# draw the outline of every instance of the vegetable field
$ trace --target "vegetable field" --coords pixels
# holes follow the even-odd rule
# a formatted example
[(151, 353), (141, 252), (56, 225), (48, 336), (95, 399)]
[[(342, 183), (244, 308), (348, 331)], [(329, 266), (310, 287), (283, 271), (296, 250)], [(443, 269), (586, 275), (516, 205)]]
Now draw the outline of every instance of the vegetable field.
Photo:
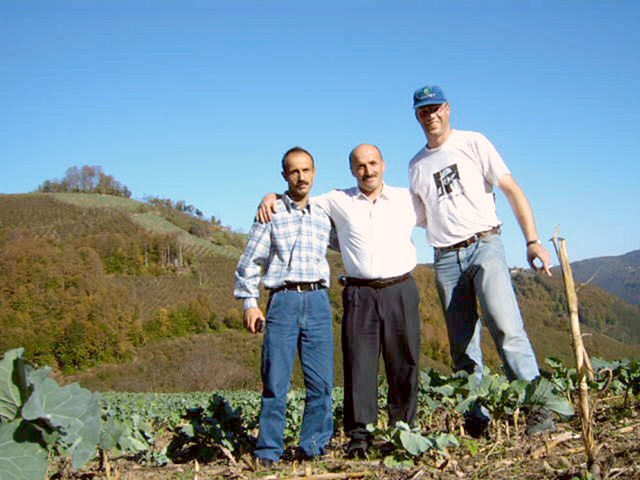
[[(334, 390), (335, 435), (326, 456), (300, 464), (293, 455), (304, 406), (304, 391), (294, 390), (289, 394), (285, 438), (288, 449), (282, 461), (269, 471), (255, 466), (250, 453), (255, 439), (259, 409), (259, 392), (246, 391), (168, 394), (93, 393), (75, 384), (61, 386), (50, 377), (48, 368), (36, 368), (25, 360), (21, 348), (8, 351), (0, 362), (0, 476), (1, 480), (92, 479), (316, 478), (395, 478), (399, 479), (454, 478), (521, 478), (590, 479), (581, 445), (579, 421), (573, 413), (576, 372), (555, 360), (547, 360), (544, 378), (536, 385), (507, 381), (503, 375), (488, 372), (482, 382), (463, 374), (444, 376), (432, 370), (421, 373), (418, 424), (413, 428), (405, 424), (388, 425), (385, 411), (386, 385), (380, 384), (380, 415), (378, 424), (370, 426), (377, 440), (367, 459), (345, 460), (342, 448), (346, 441), (340, 429), (342, 417), (342, 389)], [(598, 458), (602, 478), (640, 478), (640, 363), (636, 361), (603, 362), (593, 359), (594, 379), (589, 385), (595, 402), (595, 433), (600, 448)], [(540, 405), (556, 413), (557, 431), (529, 438), (524, 435), (525, 405)], [(473, 439), (463, 431), (463, 413), (477, 400), (491, 412), (493, 418), (487, 438)]]

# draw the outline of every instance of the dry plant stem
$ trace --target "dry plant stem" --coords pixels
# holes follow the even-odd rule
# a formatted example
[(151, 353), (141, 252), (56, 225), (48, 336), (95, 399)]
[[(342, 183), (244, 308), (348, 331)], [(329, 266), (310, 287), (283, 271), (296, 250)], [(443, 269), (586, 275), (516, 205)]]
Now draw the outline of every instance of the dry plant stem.
[(595, 377), (592, 365), (590, 361), (590, 358), (586, 349), (586, 348), (583, 343), (583, 356), (585, 364), (585, 366), (589, 380), (593, 382), (595, 379)]
[(308, 475), (283, 478), (280, 480), (340, 480), (342, 479), (347, 480), (347, 479), (364, 478), (372, 472), (348, 472), (346, 473), (330, 473), (307, 476)]
[(579, 322), (578, 309), (578, 301), (575, 289), (575, 285), (567, 252), (566, 241), (558, 236), (558, 229), (553, 238), (553, 242), (560, 261), (566, 293), (576, 365), (579, 383), (579, 403), (582, 426), (582, 436), (589, 467), (594, 466), (596, 449), (591, 412), (590, 398), (587, 381), (588, 367), (586, 351), (582, 339)]
[(543, 446), (532, 452), (531, 456), (535, 459), (541, 458), (543, 456), (549, 453), (550, 450), (554, 448), (559, 444), (577, 437), (577, 435), (574, 435), (573, 432), (565, 432), (548, 441), (550, 442), (545, 442), (544, 446)]
[(411, 480), (417, 480), (421, 478), (425, 475), (425, 470), (421, 469), (418, 472), (411, 477)]
[(193, 479), (194, 480), (199, 480), (199, 478), (198, 474), (200, 470), (198, 461), (197, 460), (194, 460)]

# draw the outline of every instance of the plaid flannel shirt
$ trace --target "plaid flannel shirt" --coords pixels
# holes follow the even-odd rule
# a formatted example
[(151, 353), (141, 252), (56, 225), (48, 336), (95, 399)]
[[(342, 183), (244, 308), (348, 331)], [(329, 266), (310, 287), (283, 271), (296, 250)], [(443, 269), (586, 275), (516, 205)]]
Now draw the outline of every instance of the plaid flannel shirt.
[(252, 226), (247, 244), (236, 269), (234, 296), (244, 301), (244, 309), (258, 306), (259, 284), (262, 278), (265, 288), (276, 288), (288, 282), (322, 282), (329, 287), (330, 271), (326, 256), (327, 248), (333, 238), (331, 221), (326, 213), (320, 208), (309, 204), (303, 210), (285, 193), (277, 202), (277, 210), (270, 223), (262, 224), (256, 221)]

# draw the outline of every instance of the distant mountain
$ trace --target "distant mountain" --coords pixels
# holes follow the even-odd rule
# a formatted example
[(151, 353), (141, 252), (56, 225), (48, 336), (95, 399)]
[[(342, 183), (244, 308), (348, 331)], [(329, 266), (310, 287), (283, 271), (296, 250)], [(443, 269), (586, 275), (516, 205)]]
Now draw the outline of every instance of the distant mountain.
[(577, 282), (586, 282), (590, 280), (591, 284), (596, 285), (618, 296), (633, 305), (640, 306), (640, 250), (635, 250), (622, 255), (593, 258), (571, 263), (574, 276)]

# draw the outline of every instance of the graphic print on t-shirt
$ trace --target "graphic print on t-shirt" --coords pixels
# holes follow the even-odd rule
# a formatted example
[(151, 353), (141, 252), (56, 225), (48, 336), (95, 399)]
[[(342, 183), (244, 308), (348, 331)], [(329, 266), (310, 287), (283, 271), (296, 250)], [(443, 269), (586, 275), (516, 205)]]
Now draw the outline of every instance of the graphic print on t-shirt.
[(449, 195), (457, 191), (461, 190), (459, 173), (457, 164), (453, 164), (448, 166), (438, 172), (434, 173), (434, 178), (437, 189), (437, 195), (439, 198), (445, 195)]

